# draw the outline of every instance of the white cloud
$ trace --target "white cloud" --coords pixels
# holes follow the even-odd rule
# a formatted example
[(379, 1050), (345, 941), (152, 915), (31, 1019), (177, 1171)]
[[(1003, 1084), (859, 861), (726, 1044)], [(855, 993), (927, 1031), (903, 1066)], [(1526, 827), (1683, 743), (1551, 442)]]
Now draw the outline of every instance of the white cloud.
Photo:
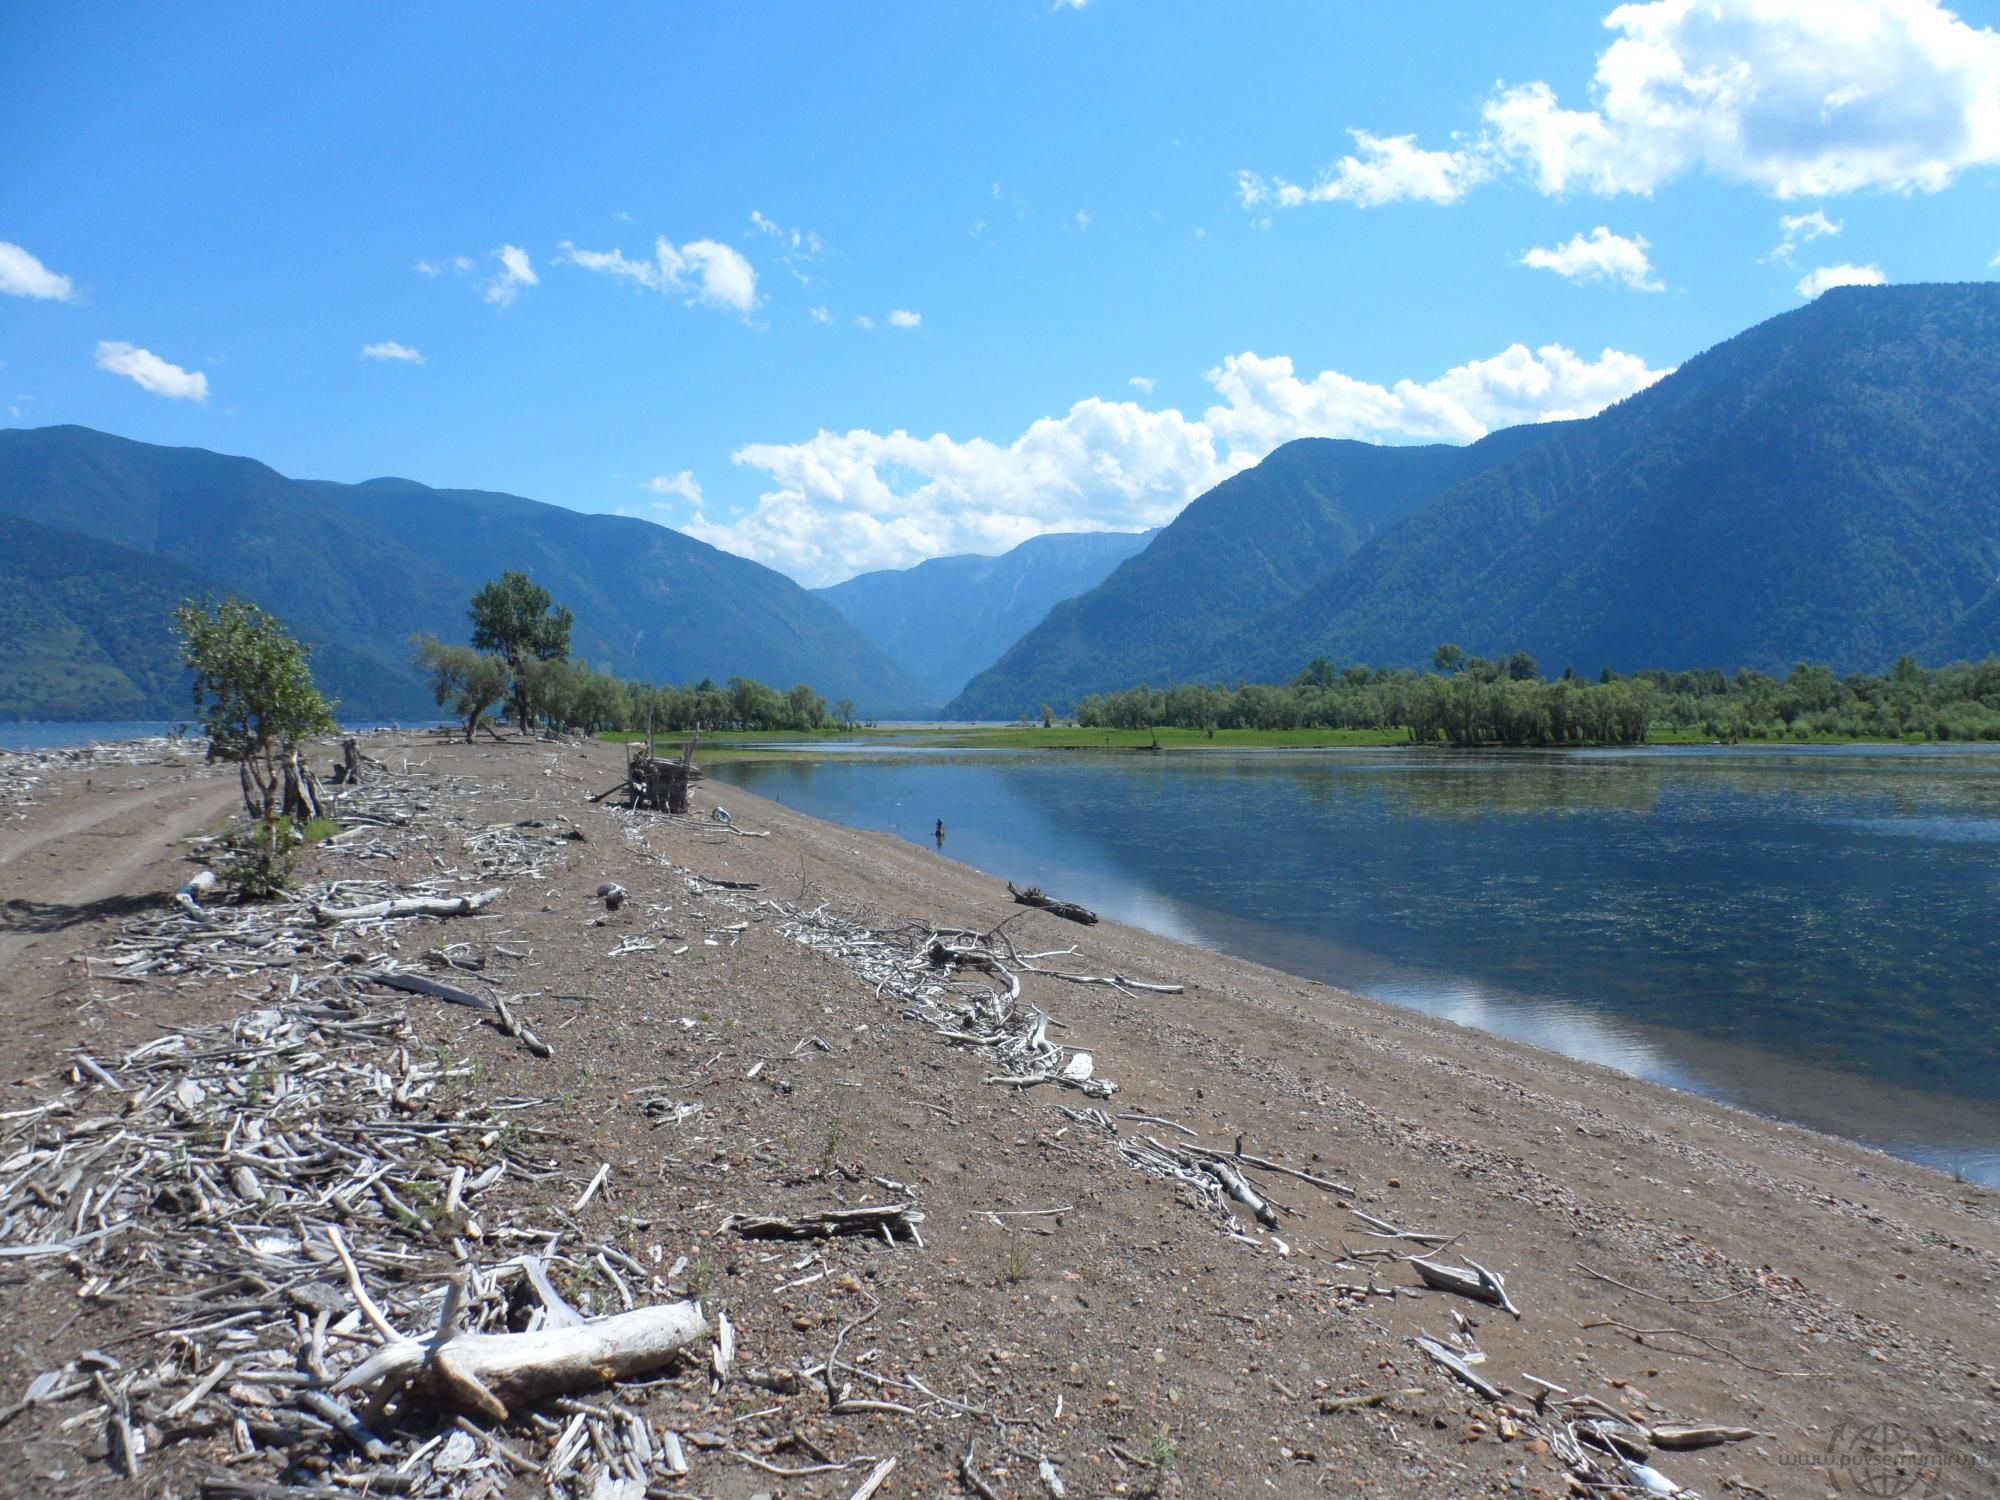
[(1940, 191), (1967, 169), (2000, 164), (2000, 33), (1968, 25), (1934, 0), (1640, 0), (1613, 8), (1603, 21), (1615, 38), (1596, 58), (1588, 108), (1566, 108), (1546, 81), (1497, 88), (1484, 104), (1480, 137), (1447, 150), (1422, 150), (1409, 135), (1383, 138), (1353, 130), (1360, 152), (1339, 162), (1308, 189), (1243, 173), (1238, 191), (1246, 206), (1348, 200), (1365, 206), (1414, 196), (1447, 203), (1505, 166), (1523, 174), (1543, 193), (1647, 194), (1678, 177), (1697, 171), (1754, 186), (1781, 199), (1875, 190)]
[(0, 240), (0, 294), (43, 300), (71, 301), (74, 297), (74, 287), (70, 278), (50, 270), (35, 256), (18, 244)]
[(1245, 353), (1229, 357), (1207, 375), (1221, 399), (1198, 419), (1131, 401), (1082, 400), (1062, 416), (1040, 419), (1010, 443), (870, 431), (821, 432), (805, 442), (750, 444), (732, 455), (734, 462), (764, 473), (769, 485), (746, 514), (727, 520), (698, 511), (684, 529), (691, 535), (819, 584), (871, 568), (898, 567), (950, 552), (1000, 552), (1031, 536), (1052, 531), (1134, 529), (1164, 524), (1195, 496), (1294, 437), (1317, 436), (1466, 441), (1502, 425), (1587, 415), (1661, 377), (1638, 357), (1609, 350), (1591, 361), (1555, 344), (1533, 352), (1518, 344), (1487, 360), (1471, 361), (1425, 383), (1404, 380), (1386, 388), (1331, 371), (1303, 381), (1290, 360)]
[(561, 242), (559, 258), (586, 270), (627, 278), (648, 289), (687, 293), (694, 302), (747, 314), (756, 306), (756, 274), (749, 261), (733, 248), (712, 240), (699, 240), (677, 247), (663, 235), (656, 240), (653, 260), (628, 259), (618, 247), (602, 252), (582, 249), (567, 241)]
[(808, 309), (808, 316), (815, 322), (823, 325), (830, 324), (833, 320), (830, 310), (824, 306), (816, 306)]
[(539, 278), (532, 265), (528, 252), (517, 246), (505, 245), (492, 253), (501, 263), (501, 268), (487, 285), (484, 294), (485, 301), (501, 306), (511, 305), (521, 287), (539, 285)]
[(1800, 296), (1811, 299), (1834, 287), (1882, 285), (1888, 279), (1877, 265), (1840, 264), (1816, 268), (1803, 277), (1795, 287)]
[(1144, 376), (1129, 377), (1127, 384), (1150, 396), (1156, 385), (1155, 378)]
[(429, 278), (434, 278), (442, 274), (443, 266), (423, 258), (419, 258), (414, 263), (413, 269), (416, 273)]
[(190, 372), (145, 350), (123, 341), (102, 341), (96, 345), (95, 362), (99, 369), (131, 379), (148, 392), (171, 399), (206, 400), (208, 393), (207, 377), (199, 372)]
[(454, 257), (453, 268), (460, 272), (471, 272), (475, 267), (475, 261), (470, 257), (462, 255)]
[(364, 345), (360, 352), (362, 357), (378, 360), (407, 362), (421, 365), (425, 363), (423, 355), (417, 349), (391, 340)]
[(1797, 247), (1821, 237), (1836, 236), (1842, 232), (1843, 224), (1828, 218), (1822, 209), (1815, 209), (1811, 213), (1781, 216), (1779, 222), (1783, 238), (1767, 259), (1790, 261)]
[(1580, 233), (1554, 248), (1536, 247), (1524, 253), (1520, 263), (1527, 267), (1552, 271), (1574, 282), (1615, 278), (1636, 291), (1661, 292), (1665, 286), (1656, 278), (1648, 255), (1649, 243), (1643, 236), (1622, 237), (1599, 225), (1586, 236)]
[(915, 329), (921, 326), (922, 320), (920, 313), (904, 309), (895, 309), (888, 314), (888, 321), (891, 326), (901, 329)]
[(1412, 135), (1381, 137), (1356, 128), (1350, 132), (1359, 153), (1344, 156), (1308, 187), (1278, 179), (1268, 182), (1253, 171), (1238, 173), (1238, 197), (1247, 208), (1273, 201), (1284, 208), (1309, 203), (1348, 201), (1364, 208), (1411, 200), (1451, 205), (1492, 174), (1493, 162), (1479, 146), (1434, 151), (1418, 147)]
[(854, 322), (857, 327), (864, 329), (873, 329), (875, 325), (872, 317), (866, 314), (860, 314), (855, 317)]
[(669, 475), (656, 476), (646, 481), (641, 487), (661, 496), (678, 496), (699, 505), (703, 502), (703, 492), (699, 483), (688, 469)]
[(1088, 232), (1094, 220), (1088, 210), (1080, 208), (1074, 212), (1072, 223), (1079, 232)]

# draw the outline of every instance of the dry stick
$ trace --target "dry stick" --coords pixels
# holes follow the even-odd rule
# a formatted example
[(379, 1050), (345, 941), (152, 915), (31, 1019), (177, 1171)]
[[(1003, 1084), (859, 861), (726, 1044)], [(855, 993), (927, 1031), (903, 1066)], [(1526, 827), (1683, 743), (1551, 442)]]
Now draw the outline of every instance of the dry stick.
[[(1240, 1152), (1224, 1152), (1201, 1146), (1189, 1146), (1181, 1148), (1190, 1154), (1240, 1162), (1245, 1165), (1295, 1178), (1333, 1194), (1351, 1197), (1356, 1195), (1356, 1190), (1350, 1186), (1258, 1156)], [(1429, 1236), (1405, 1236), (1416, 1238), (1433, 1238)]]
[(607, 1179), (611, 1164), (607, 1162), (602, 1164), (582, 1194), (571, 1208), (571, 1214), (580, 1213), (594, 1197)]
[(882, 1461), (850, 1498), (850, 1500), (866, 1500), (876, 1492), (886, 1480), (898, 1462), (897, 1457), (892, 1455)]
[(327, 1224), (326, 1233), (347, 1273), (351, 1292), (362, 1314), (373, 1327), (387, 1339), (398, 1342), (405, 1341), (405, 1336), (396, 1330), (366, 1288), (338, 1225)]
[(974, 1467), (974, 1443), (970, 1441), (959, 1465), (959, 1473), (967, 1488), (985, 1500), (1002, 1500), (1001, 1496), (979, 1475)]
[(1649, 1329), (1636, 1327), (1618, 1320), (1607, 1319), (1588, 1322), (1579, 1322), (1578, 1326), (1585, 1329), (1612, 1327), (1631, 1335), (1635, 1340), (1642, 1342), (1648, 1337), (1676, 1336), (1701, 1344), (1747, 1369), (1757, 1372), (1785, 1378), (1804, 1378), (1809, 1372), (1772, 1369), (1749, 1362), (1725, 1346), (1702, 1335), (1674, 1328)]
[(1572, 1262), (1572, 1268), (1591, 1277), (1642, 1297), (1668, 1305), (1690, 1307), (1714, 1305), (1745, 1295), (1748, 1289), (1740, 1289), (1716, 1297), (1704, 1298), (1675, 1298), (1649, 1292), (1618, 1280), (1578, 1262)]

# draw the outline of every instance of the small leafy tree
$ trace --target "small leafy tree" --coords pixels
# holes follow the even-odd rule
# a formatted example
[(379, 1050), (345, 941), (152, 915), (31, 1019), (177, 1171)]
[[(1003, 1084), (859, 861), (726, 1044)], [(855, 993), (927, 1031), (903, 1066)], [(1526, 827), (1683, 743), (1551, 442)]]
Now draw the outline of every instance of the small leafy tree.
[(530, 729), (535, 705), (526, 672), (530, 662), (567, 661), (574, 618), (571, 610), (556, 607), (548, 590), (534, 583), (526, 573), (510, 570), (483, 586), (473, 598), (469, 612), (473, 627), (473, 648), (497, 653), (506, 661), (514, 679), (515, 705), (522, 730)]
[(240, 765), (247, 811), (261, 823), (253, 866), (241, 883), (250, 894), (273, 894), (282, 887), (288, 841), (280, 827), (282, 764), (306, 737), (336, 728), (331, 707), (313, 682), (306, 650), (273, 615), (253, 604), (230, 596), (219, 603), (187, 601), (171, 617), (183, 659), (194, 674), (193, 700), (209, 740), (209, 758)]
[(448, 645), (431, 636), (420, 639), (415, 663), (427, 672), (434, 697), (440, 708), (449, 704), (453, 714), (463, 719), (465, 741), (471, 743), (483, 712), (506, 697), (511, 677), (506, 659), (465, 646)]

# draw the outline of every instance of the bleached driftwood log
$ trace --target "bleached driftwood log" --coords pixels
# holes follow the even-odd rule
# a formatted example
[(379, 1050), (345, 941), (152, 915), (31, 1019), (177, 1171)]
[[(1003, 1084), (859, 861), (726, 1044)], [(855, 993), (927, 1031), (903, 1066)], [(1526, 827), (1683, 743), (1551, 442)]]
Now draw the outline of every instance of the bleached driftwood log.
[(1007, 888), (1016, 903), (1047, 911), (1052, 915), (1084, 925), (1095, 925), (1099, 920), (1097, 914), (1078, 904), (1051, 898), (1037, 887), (1031, 886), (1025, 889), (1017, 889), (1009, 881)]
[(1468, 1262), (1469, 1270), (1420, 1257), (1412, 1257), (1409, 1262), (1425, 1283), (1433, 1288), (1498, 1306), (1518, 1319), (1522, 1316), (1509, 1298), (1501, 1275), (1475, 1262)]
[(502, 888), (495, 888), (454, 898), (422, 897), (398, 898), (350, 907), (338, 908), (315, 904), (313, 908), (314, 919), (324, 926), (353, 921), (425, 916), (445, 917), (471, 914), (479, 911), (502, 895)]
[(369, 1390), (375, 1412), (399, 1395), (504, 1421), (513, 1406), (562, 1393), (588, 1389), (659, 1368), (689, 1344), (709, 1333), (709, 1326), (698, 1302), (686, 1300), (527, 1333), (463, 1333), (427, 1340), (397, 1339), (342, 1377), (333, 1390)]

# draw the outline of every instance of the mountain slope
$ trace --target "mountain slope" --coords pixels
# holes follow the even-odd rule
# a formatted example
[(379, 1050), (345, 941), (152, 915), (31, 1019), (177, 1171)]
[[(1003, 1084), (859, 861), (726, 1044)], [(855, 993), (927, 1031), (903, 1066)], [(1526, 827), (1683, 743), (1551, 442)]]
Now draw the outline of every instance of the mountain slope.
[(1045, 621), (970, 683), (945, 711), (956, 718), (1009, 718), (1048, 702), (1067, 709), (1086, 694), (1147, 681), (1159, 684), (1188, 676), (1222, 636), (1255, 620), (1315, 583), (1370, 536), (1457, 480), (1537, 442), (1550, 430), (1530, 428), (1497, 433), (1471, 446), (1378, 447), (1348, 440), (1304, 439), (1281, 446), (1255, 467), (1232, 477), (1194, 501), (1141, 552), (1089, 593), (1054, 606)]
[(1900, 654), (1941, 647), (1954, 656), (2000, 651), (1992, 593), (2000, 561), (2000, 285), (1839, 288), (1709, 350), (1645, 392), (1460, 485), (1378, 536), (1303, 595), (1216, 644), (1203, 668), (1279, 677), (1314, 655), (1395, 665), (1418, 663), (1445, 639), (1484, 655), (1524, 648), (1550, 667), (1716, 666), (1781, 672), (1802, 658), (1847, 671), (1884, 668)]
[(871, 572), (812, 592), (840, 611), (857, 629), (917, 675), (940, 704), (958, 693), (972, 675), (995, 661), (1010, 645), (1039, 623), (1053, 605), (1093, 588), (1123, 562), (1144, 548), (1153, 533), (1057, 533), (1032, 538), (999, 556), (959, 555), (929, 560), (907, 569)]
[[(577, 513), (513, 496), (429, 488), (400, 479), (355, 486), (293, 481), (250, 459), (138, 443), (78, 427), (0, 431), (0, 515), (186, 567), (208, 591), (233, 591), (275, 610), (303, 639), (318, 646), (316, 673), (352, 717), (412, 714), (430, 707), (409, 657), (413, 632), (464, 640), (467, 604), (475, 588), (507, 567), (529, 570), (577, 614), (577, 654), (621, 674), (663, 682), (748, 675), (783, 686), (802, 681), (877, 715), (921, 711), (935, 699), (826, 604), (771, 570), (644, 521)], [(177, 691), (162, 701), (147, 684), (177, 680), (163, 612), (148, 605), (156, 625), (135, 638), (147, 657), (121, 669), (153, 713), (183, 712)], [(58, 650), (46, 612), (0, 630), (0, 691), (24, 713), (55, 713), (11, 675), (6, 658), (17, 639), (39, 630), (38, 660)], [(130, 699), (127, 687), (103, 676), (98, 701), (59, 711), (93, 715)], [(116, 552), (105, 554), (107, 577), (132, 577), (143, 596), (146, 574)]]
[(0, 720), (29, 717), (129, 719), (190, 713), (185, 674), (159, 640), (167, 613), (183, 600), (213, 589), (213, 584), (175, 562), (11, 516), (0, 516), (0, 711)]

